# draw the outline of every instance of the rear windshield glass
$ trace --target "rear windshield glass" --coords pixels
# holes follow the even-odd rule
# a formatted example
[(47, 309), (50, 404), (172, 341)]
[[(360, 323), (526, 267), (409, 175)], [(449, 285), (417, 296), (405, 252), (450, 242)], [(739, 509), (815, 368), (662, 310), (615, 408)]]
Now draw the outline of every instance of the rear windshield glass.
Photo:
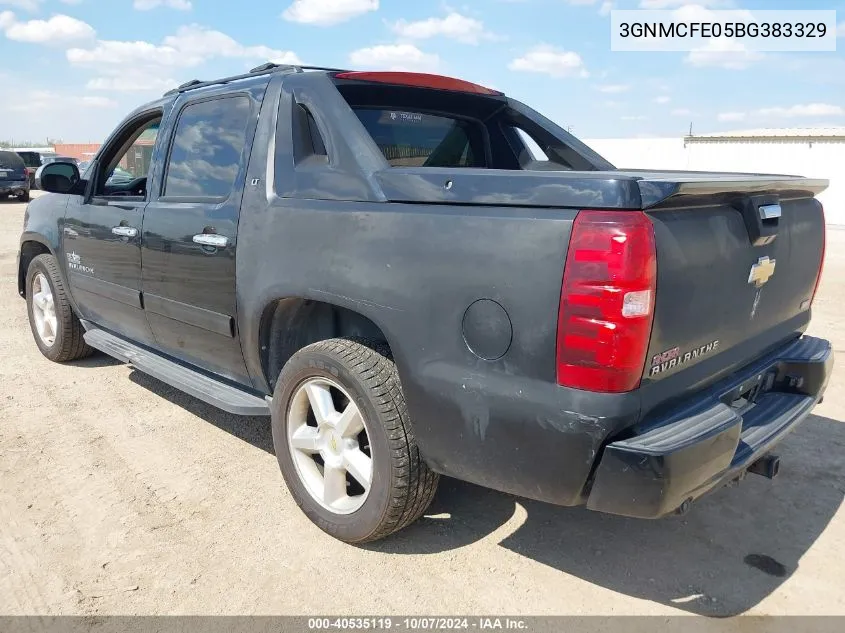
[(569, 170), (588, 171), (613, 167), (569, 134), (537, 113), (506, 97), (406, 86), (378, 84), (358, 81), (336, 80), (337, 89), (352, 109), (391, 167), (423, 167), (486, 168), (502, 170)]
[(382, 108), (354, 108), (355, 112), (391, 166), (472, 167), (485, 167), (482, 127), (476, 123), (452, 117)]
[(18, 154), (8, 151), (0, 151), (0, 168), (12, 170), (20, 170), (25, 168), (24, 162)]
[(23, 151), (25, 152), (17, 152), (22, 159), (27, 167), (41, 167), (41, 155), (37, 152)]

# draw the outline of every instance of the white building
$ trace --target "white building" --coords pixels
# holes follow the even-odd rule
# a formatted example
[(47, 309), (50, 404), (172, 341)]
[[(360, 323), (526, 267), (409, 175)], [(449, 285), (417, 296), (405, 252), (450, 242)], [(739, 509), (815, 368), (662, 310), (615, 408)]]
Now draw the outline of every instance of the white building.
[(845, 225), (845, 127), (831, 128), (762, 129), (672, 138), (635, 139), (600, 139), (584, 140), (588, 145), (619, 168), (654, 169), (672, 169), (706, 171), (730, 171), (760, 173), (789, 174), (830, 180), (830, 187), (818, 197), (824, 205), (827, 222), (834, 225)]

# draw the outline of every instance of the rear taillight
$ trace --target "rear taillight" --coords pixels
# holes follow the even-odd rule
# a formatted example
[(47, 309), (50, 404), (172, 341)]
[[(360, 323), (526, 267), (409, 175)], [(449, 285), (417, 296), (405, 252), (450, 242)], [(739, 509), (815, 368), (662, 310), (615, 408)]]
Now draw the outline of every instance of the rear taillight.
[(826, 249), (826, 223), (824, 209), (822, 205), (820, 204), (822, 223), (822, 234), (821, 257), (818, 273), (811, 301), (811, 305), (815, 299), (821, 280), (824, 267), (824, 261)]
[(625, 392), (638, 388), (642, 376), (652, 327), (656, 284), (656, 254), (653, 225), (644, 213), (637, 211), (588, 211), (579, 212), (573, 226), (563, 280), (557, 332), (557, 381), (559, 385), (597, 392)]

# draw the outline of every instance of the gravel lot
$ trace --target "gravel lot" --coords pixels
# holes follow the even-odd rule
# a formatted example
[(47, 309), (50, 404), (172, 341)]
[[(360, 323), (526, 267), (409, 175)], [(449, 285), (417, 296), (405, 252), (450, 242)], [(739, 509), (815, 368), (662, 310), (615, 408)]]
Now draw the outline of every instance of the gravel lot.
[(430, 514), (413, 527), (383, 542), (357, 549), (327, 538), (300, 513), (285, 488), (273, 454), (269, 419), (231, 417), (102, 355), (68, 365), (52, 364), (41, 356), (31, 338), (24, 302), (17, 295), (15, 265), (25, 205), (0, 201), (0, 607), (1, 614), (533, 614), (845, 614), (845, 456), (845, 299), (845, 231), (830, 231), (825, 276), (811, 332), (832, 339), (841, 357), (824, 405), (781, 445), (782, 473), (774, 483), (756, 476), (700, 501), (687, 516), (652, 523), (533, 503), (450, 480), (444, 481)]

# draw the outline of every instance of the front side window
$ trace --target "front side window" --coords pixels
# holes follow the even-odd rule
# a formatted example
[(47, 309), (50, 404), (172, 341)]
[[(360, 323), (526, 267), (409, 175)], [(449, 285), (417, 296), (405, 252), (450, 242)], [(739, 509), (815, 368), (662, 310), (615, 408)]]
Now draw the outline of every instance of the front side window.
[(482, 133), (478, 125), (465, 119), (384, 108), (355, 108), (354, 111), (391, 166), (432, 167), (484, 167), (484, 145)]
[(227, 198), (232, 191), (243, 161), (251, 109), (250, 99), (245, 96), (235, 96), (195, 103), (187, 106), (179, 117), (172, 144), (163, 193), (165, 197), (214, 198)]
[(95, 195), (108, 197), (117, 196), (129, 196), (144, 197), (146, 193), (146, 180), (149, 175), (153, 150), (158, 134), (161, 119), (156, 117), (126, 132), (117, 146), (107, 152), (100, 164), (101, 174), (98, 180)]

